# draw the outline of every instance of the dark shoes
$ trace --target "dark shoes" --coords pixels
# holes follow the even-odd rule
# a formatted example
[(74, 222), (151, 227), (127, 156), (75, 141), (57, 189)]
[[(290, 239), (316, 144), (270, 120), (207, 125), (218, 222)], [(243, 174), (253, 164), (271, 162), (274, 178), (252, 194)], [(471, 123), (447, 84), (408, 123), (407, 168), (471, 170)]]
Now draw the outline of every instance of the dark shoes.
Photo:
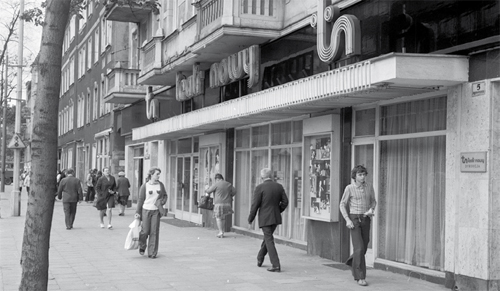
[(144, 255), (145, 251), (146, 250), (140, 249), (139, 250), (140, 255)]
[(263, 261), (261, 261), (257, 260), (257, 266), (260, 267), (263, 265)]
[(119, 216), (124, 216), (124, 213), (120, 213)]
[(267, 269), (267, 271), (272, 272), (279, 272), (281, 271), (280, 267), (273, 267), (275, 266), (272, 267)]

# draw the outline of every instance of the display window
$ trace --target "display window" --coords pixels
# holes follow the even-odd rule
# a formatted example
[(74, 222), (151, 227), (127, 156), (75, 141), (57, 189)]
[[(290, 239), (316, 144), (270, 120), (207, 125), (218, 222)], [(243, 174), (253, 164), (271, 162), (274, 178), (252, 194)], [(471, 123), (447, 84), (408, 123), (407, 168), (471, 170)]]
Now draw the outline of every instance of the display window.
[(331, 179), (332, 149), (332, 133), (323, 134), (304, 137), (304, 152), (305, 162), (304, 169), (306, 169), (304, 180), (304, 186), (302, 190), (304, 194), (304, 204), (303, 215), (309, 218), (318, 220), (331, 221), (332, 217), (332, 208), (337, 205), (332, 206), (331, 193)]

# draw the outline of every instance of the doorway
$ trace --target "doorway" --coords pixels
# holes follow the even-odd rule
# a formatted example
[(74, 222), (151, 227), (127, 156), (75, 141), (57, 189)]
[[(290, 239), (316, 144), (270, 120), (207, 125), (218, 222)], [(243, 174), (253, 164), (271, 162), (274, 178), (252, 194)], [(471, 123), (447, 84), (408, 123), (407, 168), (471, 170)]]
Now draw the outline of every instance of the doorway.
[(197, 204), (198, 192), (197, 174), (196, 165), (198, 165), (198, 157), (194, 157), (190, 155), (182, 155), (176, 157), (176, 182), (177, 186), (176, 193), (175, 216), (180, 219), (196, 223), (201, 225), (201, 216), (198, 212)]

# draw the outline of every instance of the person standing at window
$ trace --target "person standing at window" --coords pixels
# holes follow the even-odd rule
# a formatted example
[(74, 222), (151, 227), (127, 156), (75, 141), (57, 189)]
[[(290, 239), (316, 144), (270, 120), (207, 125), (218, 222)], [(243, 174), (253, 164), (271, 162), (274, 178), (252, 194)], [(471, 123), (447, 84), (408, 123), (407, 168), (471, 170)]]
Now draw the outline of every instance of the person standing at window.
[(161, 172), (160, 168), (153, 168), (149, 170), (146, 182), (140, 188), (135, 218), (141, 220), (141, 230), (139, 236), (139, 254), (144, 255), (147, 247), (148, 257), (151, 258), (156, 258), (158, 253), (159, 239), (159, 234), (161, 213), (159, 208), (166, 204), (168, 196), (163, 183), (158, 180)]
[(221, 174), (217, 173), (215, 176), (215, 183), (211, 186), (206, 188), (205, 192), (208, 197), (212, 193), (214, 193), (214, 205), (213, 214), (216, 219), (217, 226), (219, 230), (217, 237), (222, 238), (224, 237), (225, 216), (229, 215), (233, 213), (232, 206), (233, 197), (234, 197), (236, 193), (236, 189), (229, 182), (225, 181)]
[(366, 264), (365, 257), (370, 237), (370, 228), (371, 218), (374, 214), (376, 203), (374, 190), (372, 185), (368, 184), (365, 180), (368, 173), (366, 168), (361, 165), (356, 165), (351, 172), (352, 183), (345, 188), (340, 204), (340, 210), (343, 216), (346, 221), (346, 225), (350, 230), (353, 247), (353, 253), (345, 263), (351, 267), (353, 277), (360, 286), (367, 286), (366, 277)]

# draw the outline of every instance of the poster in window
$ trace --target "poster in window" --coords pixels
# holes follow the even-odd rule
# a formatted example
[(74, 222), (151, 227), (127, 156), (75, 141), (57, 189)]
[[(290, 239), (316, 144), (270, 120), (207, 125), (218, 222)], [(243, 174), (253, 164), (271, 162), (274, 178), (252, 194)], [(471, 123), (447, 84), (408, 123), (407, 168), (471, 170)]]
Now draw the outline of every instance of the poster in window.
[(307, 171), (305, 174), (304, 188), (305, 202), (304, 216), (314, 219), (329, 221), (331, 220), (331, 150), (332, 152), (331, 134), (324, 135), (305, 138), (305, 147), (306, 167)]

